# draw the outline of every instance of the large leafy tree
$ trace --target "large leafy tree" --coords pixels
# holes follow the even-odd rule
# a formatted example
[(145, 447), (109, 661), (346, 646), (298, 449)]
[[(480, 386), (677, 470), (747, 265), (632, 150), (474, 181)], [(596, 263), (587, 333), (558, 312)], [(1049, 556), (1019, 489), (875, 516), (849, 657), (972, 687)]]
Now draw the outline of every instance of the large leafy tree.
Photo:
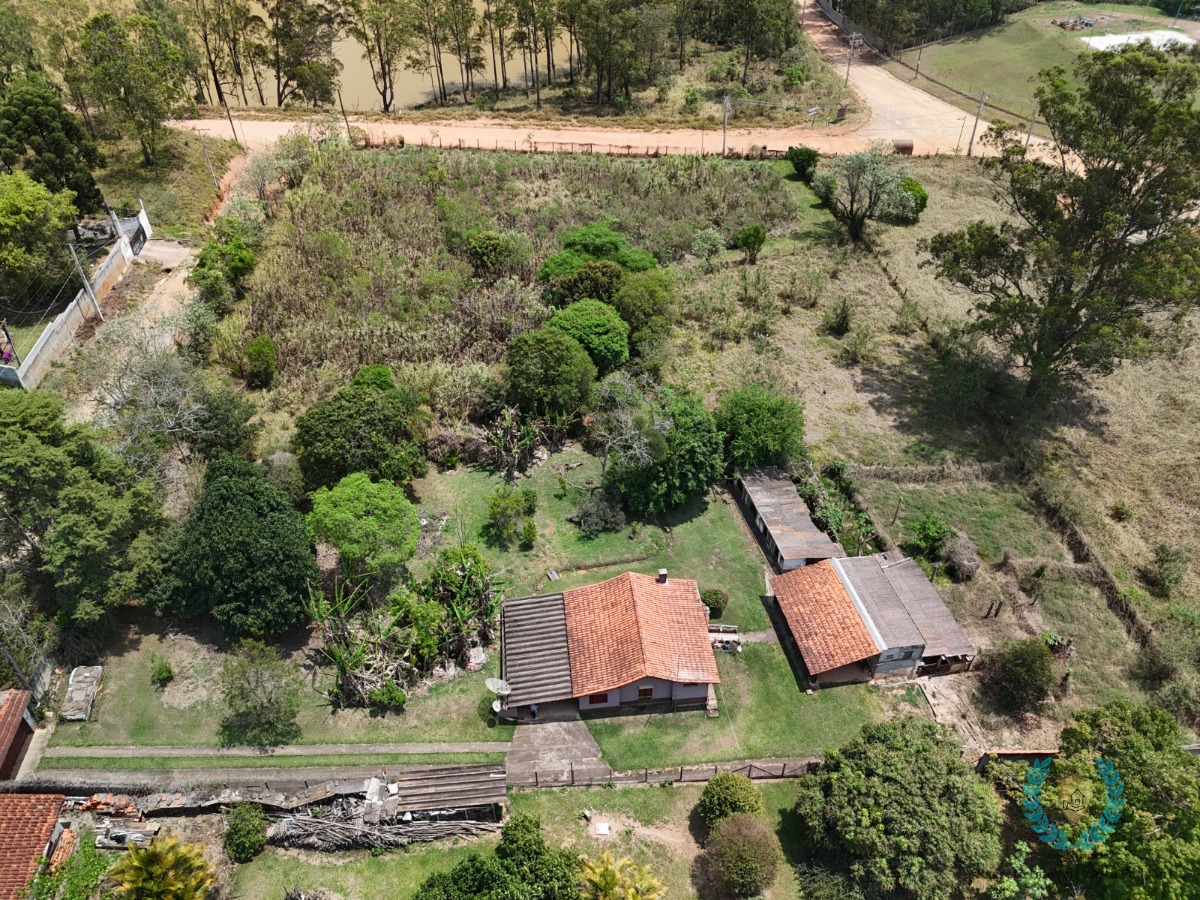
[(276, 101), (280, 107), (293, 100), (315, 105), (331, 103), (342, 66), (334, 54), (333, 47), (341, 29), (341, 12), (337, 0), (274, 0), (265, 5), (269, 26), (267, 56), (277, 84)]
[(97, 621), (107, 610), (144, 593), (157, 573), (155, 539), (162, 524), (161, 504), (153, 485), (138, 478), (126, 463), (103, 447), (88, 426), (67, 426), (62, 401), (57, 395), (41, 391), (27, 392), (0, 390), (0, 551), (23, 564), (32, 579), (44, 581), (67, 625), (84, 625)]
[(363, 46), (363, 57), (370, 67), (373, 83), (380, 97), (382, 113), (390, 112), (395, 101), (395, 78), (415, 40), (415, 32), (408, 19), (404, 5), (393, 0), (350, 0), (347, 4), (347, 32)]
[(812, 182), (813, 190), (845, 225), (851, 239), (856, 243), (864, 240), (867, 221), (894, 215), (908, 215), (913, 207), (913, 199), (903, 188), (903, 181), (909, 172), (887, 143), (881, 142), (873, 145), (869, 150), (836, 157), (815, 171)]
[(92, 169), (102, 164), (103, 158), (78, 118), (65, 108), (58, 94), (45, 80), (35, 76), (16, 79), (0, 97), (0, 164), (9, 171), (20, 168), (53, 192), (68, 190), (73, 193), (76, 207), (82, 212), (95, 212), (104, 209), (104, 201), (92, 175)]
[(607, 372), (623, 364), (629, 358), (629, 327), (612, 306), (596, 300), (584, 299), (573, 303), (555, 314), (547, 323), (547, 328), (556, 328), (576, 339), (585, 349), (601, 373)]
[(613, 460), (607, 471), (607, 479), (620, 492), (629, 508), (639, 515), (657, 515), (676, 508), (707, 489), (721, 477), (724, 467), (723, 436), (698, 396), (664, 387), (661, 392), (662, 412), (671, 423), (663, 436), (649, 441), (650, 459), (647, 463), (637, 459)]
[(21, 170), (10, 174), (0, 173), (0, 295), (9, 307), (31, 305), (45, 293), (58, 290), (72, 275), (72, 264), (65, 242), (65, 233), (76, 212), (71, 191), (54, 193)]
[(741, 386), (721, 397), (715, 416), (717, 425), (725, 435), (726, 454), (730, 467), (736, 471), (744, 471), (766, 465), (782, 466), (804, 456), (804, 420), (802, 408), (795, 400), (775, 393), (760, 383), (752, 382)]
[(947, 900), (976, 878), (994, 873), (1000, 861), (1000, 809), (990, 789), (961, 757), (961, 748), (940, 725), (913, 717), (868, 725), (848, 745), (827, 755), (817, 772), (803, 779), (796, 807), (804, 843), (816, 861), (845, 866), (869, 895), (903, 896), (924, 900)]
[(343, 562), (373, 571), (400, 565), (408, 560), (416, 550), (420, 527), (416, 510), (404, 495), (403, 489), (389, 482), (374, 482), (365, 473), (355, 473), (344, 478), (332, 489), (321, 487), (312, 496), (312, 509), (307, 518), (310, 537), (336, 546)]
[(573, 416), (585, 407), (590, 398), (591, 388), (596, 376), (596, 367), (585, 349), (577, 340), (558, 328), (544, 327), (518, 336), (510, 345), (508, 352), (509, 376), (509, 392), (513, 401), (525, 411), (537, 415)]
[(87, 67), (87, 91), (96, 103), (113, 114), (119, 123), (130, 128), (138, 139), (146, 166), (158, 166), (165, 137), (164, 122), (180, 99), (187, 73), (182, 53), (170, 42), (158, 21), (145, 15), (133, 15), (122, 21), (110, 13), (101, 13), (89, 19), (85, 26), (80, 48)]
[(34, 63), (36, 57), (33, 36), (37, 22), (15, 3), (6, 2), (0, 5), (0, 91), (3, 91), (10, 81), (19, 71), (28, 71)]
[(247, 639), (239, 642), (223, 661), (220, 676), (223, 700), (227, 713), (221, 724), (222, 742), (229, 745), (275, 746), (293, 741), (301, 734), (296, 719), (300, 706), (301, 673), (297, 665), (283, 656), (278, 648), (253, 639)]
[(306, 536), (302, 517), (294, 510), (286, 495), (249, 463), (235, 458), (224, 458), (211, 463), (205, 475), (203, 492), (195, 510), (173, 537), (166, 551), (166, 576), (157, 600), (189, 616), (210, 613), (230, 634), (260, 636), (276, 633), (302, 624), (306, 620), (305, 604), (309, 584), (317, 579), (314, 551)]
[(1088, 897), (1103, 900), (1196, 897), (1200, 880), (1200, 761), (1182, 749), (1183, 738), (1174, 719), (1163, 710), (1122, 700), (1097, 709), (1080, 711), (1060, 735), (1061, 756), (1055, 761), (1056, 775), (1062, 769), (1093, 780), (1091, 815), (1098, 815), (1106, 796), (1092, 760), (1100, 755), (1114, 763), (1125, 786), (1125, 808), (1114, 833), (1094, 851), (1087, 853), (1070, 852), (1063, 859), (1069, 883), (1084, 885)]
[(390, 371), (384, 366), (370, 366), (363, 369), (350, 384), (327, 399), (316, 403), (298, 419), (293, 443), (298, 452), (301, 469), (310, 486), (331, 486), (348, 474), (363, 472), (374, 478), (404, 484), (425, 472), (423, 452), (424, 430), (428, 417), (415, 396), (393, 384)]
[(1043, 72), (1036, 92), (1040, 113), (1055, 138), (1054, 156), (1048, 162), (1027, 153), (1020, 130), (998, 125), (987, 138), (1000, 155), (984, 162), (1012, 219), (999, 224), (976, 221), (964, 228), (934, 236), (928, 247), (939, 276), (976, 293), (974, 328), (1001, 343), (1027, 375), (1026, 397), (1034, 397), (1061, 383), (1090, 373), (1109, 374), (1120, 360), (1140, 357), (1175, 336), (1200, 294), (1200, 240), (1194, 226), (1200, 203), (1200, 110), (1194, 102), (1200, 85), (1200, 48), (1157, 50), (1144, 44), (1117, 51), (1081, 55), (1072, 80), (1060, 66)]

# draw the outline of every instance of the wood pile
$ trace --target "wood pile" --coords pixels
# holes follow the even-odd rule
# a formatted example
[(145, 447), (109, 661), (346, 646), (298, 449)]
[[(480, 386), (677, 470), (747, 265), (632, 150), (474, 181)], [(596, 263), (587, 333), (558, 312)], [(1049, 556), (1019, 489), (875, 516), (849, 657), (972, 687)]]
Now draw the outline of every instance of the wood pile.
[(139, 847), (149, 846), (159, 832), (160, 828), (158, 824), (118, 822), (108, 819), (103, 819), (95, 831), (95, 845), (98, 849), (115, 850), (124, 850), (131, 843)]
[(413, 843), (433, 841), (445, 838), (482, 835), (499, 831), (501, 823), (471, 820), (437, 821), (428, 820), (400, 821), (388, 824), (368, 824), (359, 818), (341, 819), (328, 814), (320, 816), (297, 815), (278, 818), (268, 827), (267, 842), (279, 846), (330, 852), (375, 847), (400, 848)]

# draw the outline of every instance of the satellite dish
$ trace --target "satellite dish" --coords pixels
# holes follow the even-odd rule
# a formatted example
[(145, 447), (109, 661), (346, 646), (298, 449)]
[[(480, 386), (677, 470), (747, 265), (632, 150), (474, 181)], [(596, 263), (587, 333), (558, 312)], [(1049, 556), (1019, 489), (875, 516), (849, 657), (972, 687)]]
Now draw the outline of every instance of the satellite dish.
[(486, 688), (500, 697), (507, 697), (511, 692), (511, 688), (506, 681), (498, 678), (488, 678), (485, 682)]

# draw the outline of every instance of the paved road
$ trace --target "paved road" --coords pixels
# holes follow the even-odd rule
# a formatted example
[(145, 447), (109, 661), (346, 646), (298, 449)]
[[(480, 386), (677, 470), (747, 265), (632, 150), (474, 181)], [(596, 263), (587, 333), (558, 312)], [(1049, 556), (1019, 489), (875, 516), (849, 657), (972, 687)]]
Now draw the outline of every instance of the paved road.
[(44, 758), (165, 758), (327, 756), (346, 755), (403, 755), (445, 753), (506, 753), (512, 745), (507, 742), (445, 742), (437, 743), (324, 744), (306, 745), (289, 745), (263, 750), (251, 747), (182, 746), (126, 746), (54, 747), (48, 749), (42, 754)]
[[(802, 143), (827, 153), (856, 152), (878, 140), (911, 139), (917, 154), (952, 153), (961, 141), (964, 153), (973, 116), (897, 78), (878, 65), (878, 60), (869, 56), (852, 63), (849, 80), (862, 105), (869, 108), (869, 120), (859, 127), (730, 128), (727, 144), (730, 150), (745, 151), (756, 145), (778, 150)], [(561, 127), (495, 118), (428, 121), (367, 121), (351, 116), (351, 120), (377, 141), (402, 136), (407, 143), (471, 148), (549, 151), (568, 149), (645, 154), (657, 151), (677, 153), (719, 153), (721, 137), (720, 130), (679, 129), (645, 130), (610, 128), (593, 124), (564, 123)], [(805, 30), (838, 71), (844, 71), (847, 50), (836, 29), (812, 3), (804, 19)], [(238, 138), (251, 150), (261, 149), (297, 128), (298, 122), (234, 118)], [(176, 127), (192, 128), (224, 138), (230, 135), (230, 123), (224, 119), (203, 119), (173, 122)], [(981, 135), (989, 123), (982, 120), (978, 129)]]

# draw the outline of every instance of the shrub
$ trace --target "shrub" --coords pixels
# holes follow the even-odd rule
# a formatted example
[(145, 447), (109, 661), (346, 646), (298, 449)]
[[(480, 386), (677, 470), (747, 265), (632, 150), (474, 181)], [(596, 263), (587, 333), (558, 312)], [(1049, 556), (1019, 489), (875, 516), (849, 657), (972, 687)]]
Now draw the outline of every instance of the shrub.
[(1154, 549), (1152, 561), (1145, 571), (1144, 576), (1149, 585), (1163, 597), (1169, 598), (1183, 582), (1187, 574), (1190, 557), (1186, 549), (1160, 542)]
[(537, 415), (573, 415), (586, 406), (596, 374), (596, 368), (584, 347), (575, 339), (560, 329), (543, 327), (520, 335), (510, 343), (508, 351), (509, 377), (509, 393), (512, 399), (523, 411)]
[(1133, 518), (1134, 513), (1130, 504), (1125, 501), (1116, 501), (1111, 506), (1109, 512), (1111, 518), (1117, 522), (1126, 522)]
[(922, 518), (906, 523), (913, 536), (910, 543), (915, 553), (931, 560), (937, 558), (950, 534), (950, 527), (938, 516), (932, 512), (928, 512)]
[(926, 209), (928, 201), (928, 193), (916, 179), (911, 177), (904, 177), (901, 182), (901, 189), (911, 197), (913, 202), (913, 214), (912, 216), (915, 220)]
[(722, 818), (739, 813), (762, 815), (765, 809), (761, 794), (749, 777), (735, 773), (720, 773), (712, 778), (705, 787), (696, 807), (699, 817), (712, 830)]
[(711, 227), (695, 231), (692, 242), (692, 253), (703, 261), (706, 271), (712, 272), (714, 268), (714, 259), (725, 250), (725, 241), (720, 232)]
[(168, 660), (156, 654), (152, 654), (150, 658), (151, 670), (151, 681), (157, 686), (161, 688), (173, 680), (174, 676), (173, 668)]
[(588, 263), (594, 261), (594, 257), (584, 252), (573, 250), (563, 250), (548, 257), (537, 274), (540, 281), (552, 283), (571, 276)]
[(859, 322), (845, 338), (838, 350), (838, 357), (845, 365), (858, 365), (870, 358), (873, 345), (873, 332), (869, 325)]
[(629, 327), (614, 307), (595, 299), (584, 299), (574, 303), (559, 312), (546, 323), (546, 327), (559, 329), (579, 342), (588, 353), (600, 374), (604, 374), (626, 362), (629, 356)]
[(532, 518), (528, 518), (522, 523), (520, 534), (520, 545), (522, 549), (529, 550), (533, 549), (537, 538), (537, 529), (536, 524)]
[(611, 258), (629, 245), (626, 237), (614, 231), (606, 225), (598, 223), (588, 225), (568, 230), (561, 235), (561, 244), (565, 250), (585, 253), (597, 259)]
[(652, 254), (644, 250), (625, 248), (614, 254), (613, 259), (626, 270), (630, 272), (639, 272), (653, 269), (657, 267), (657, 262)]
[(371, 689), (367, 692), (367, 700), (370, 706), (377, 709), (403, 709), (408, 699), (406, 692), (391, 678), (385, 678), (379, 687)]
[(996, 659), (988, 679), (990, 693), (1001, 708), (1011, 713), (1030, 712), (1049, 696), (1057, 680), (1052, 652), (1041, 637), (1032, 637), (1008, 643)]
[(921, 328), (922, 320), (920, 308), (914, 299), (905, 296), (902, 300), (898, 311), (896, 320), (891, 329), (896, 333), (905, 336), (913, 335)]
[(715, 828), (706, 845), (703, 855), (703, 862), (708, 878), (734, 898), (748, 898), (760, 895), (775, 882), (782, 854), (778, 838), (764, 819), (757, 815), (740, 813), (722, 820)]
[(848, 297), (841, 296), (823, 312), (820, 330), (828, 335), (838, 338), (846, 336), (851, 330), (854, 319), (854, 309)]
[(820, 160), (820, 155), (817, 150), (807, 147), (790, 147), (787, 152), (787, 159), (792, 165), (797, 175), (806, 185), (811, 184), (813, 175)]
[(245, 863), (253, 859), (261, 850), (265, 844), (266, 823), (262, 807), (253, 802), (240, 802), (226, 810), (223, 842), (226, 853), (234, 862)]
[(107, 882), (112, 885), (110, 896), (118, 900), (200, 900), (208, 895), (216, 883), (216, 874), (204, 856), (204, 848), (200, 845), (183, 845), (175, 835), (165, 835), (142, 847), (133, 844), (113, 865), (108, 874)]
[[(536, 494), (530, 487), (515, 488), (510, 485), (502, 485), (487, 497), (488, 518), (484, 528), (484, 533), (489, 545), (505, 548), (524, 536), (526, 525), (533, 525), (531, 518), (536, 510)], [(532, 534), (536, 537), (536, 526)]]
[(203, 408), (198, 417), (199, 432), (189, 439), (191, 449), (210, 460), (231, 456), (247, 459), (252, 459), (260, 427), (250, 422), (256, 411), (254, 404), (231, 390), (221, 388), (214, 390), (204, 390), (200, 396)]
[(625, 276), (612, 296), (611, 304), (630, 327), (631, 340), (636, 348), (645, 344), (654, 336), (667, 334), (676, 318), (678, 291), (674, 276), (668, 269), (654, 269)]
[(701, 599), (705, 606), (710, 610), (712, 618), (720, 618), (723, 614), (727, 607), (729, 602), (729, 596), (725, 591), (715, 588), (709, 588), (701, 591)]
[(735, 246), (744, 252), (747, 264), (754, 265), (766, 239), (766, 233), (761, 225), (751, 225), (739, 232), (735, 239)]
[(476, 276), (494, 278), (509, 274), (517, 274), (522, 270), (528, 261), (530, 253), (530, 245), (527, 237), (519, 232), (501, 234), (490, 231), (481, 231), (467, 237), (466, 249)]
[(583, 533), (586, 537), (593, 538), (604, 532), (616, 532), (626, 525), (626, 517), (619, 503), (607, 491), (599, 491), (590, 494), (575, 511), (574, 518)]
[(688, 88), (684, 94), (684, 106), (689, 113), (695, 114), (699, 112), (702, 100), (702, 94), (697, 88)]
[(617, 263), (610, 260), (597, 260), (586, 263), (578, 270), (554, 283), (550, 290), (552, 300), (557, 305), (567, 305), (580, 300), (589, 299), (609, 304), (626, 274), (626, 270)]
[(274, 341), (268, 335), (259, 335), (250, 341), (245, 348), (246, 363), (245, 382), (249, 389), (269, 389), (274, 382), (277, 374), (276, 349)]
[(785, 466), (788, 462), (804, 457), (804, 420), (802, 408), (795, 400), (775, 393), (760, 383), (748, 383), (721, 397), (714, 417), (718, 428), (724, 433), (726, 457), (731, 468), (736, 471), (745, 471), (765, 465)]
[(962, 583), (972, 580), (979, 568), (981, 563), (975, 544), (966, 535), (956, 534), (945, 546), (943, 553), (949, 573), (956, 582)]

